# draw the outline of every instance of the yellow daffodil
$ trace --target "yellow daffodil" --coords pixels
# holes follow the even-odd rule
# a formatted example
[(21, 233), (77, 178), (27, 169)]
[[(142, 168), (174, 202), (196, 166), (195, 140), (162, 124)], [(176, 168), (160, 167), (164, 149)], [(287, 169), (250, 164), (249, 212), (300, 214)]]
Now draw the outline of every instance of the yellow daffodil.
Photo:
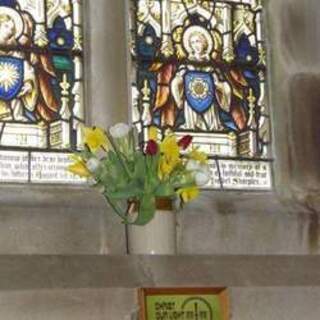
[(175, 136), (173, 135), (168, 135), (168, 137), (167, 135), (161, 144), (160, 143), (160, 147), (161, 157), (159, 163), (159, 178), (162, 180), (166, 177), (172, 173), (172, 172), (181, 161), (180, 156), (180, 150)]
[(208, 155), (203, 152), (202, 152), (197, 149), (192, 149), (192, 150), (188, 155), (189, 158), (196, 161), (200, 162), (202, 164), (207, 164), (208, 160)]
[(178, 195), (180, 195), (182, 199), (183, 202), (186, 203), (191, 201), (197, 198), (198, 197), (200, 192), (198, 187), (194, 186), (195, 187), (189, 187), (178, 190)]
[(161, 153), (165, 155), (166, 157), (171, 159), (175, 159), (175, 160), (180, 158), (180, 150), (175, 136), (173, 135), (170, 135), (166, 136), (160, 145), (160, 149)]
[(84, 128), (84, 143), (89, 147), (92, 152), (96, 152), (98, 149), (102, 148), (106, 150), (108, 149), (108, 147), (109, 143), (106, 135), (102, 128), (95, 127), (93, 128)]
[(84, 161), (78, 157), (76, 158), (78, 158), (76, 162), (68, 167), (68, 171), (69, 171), (74, 174), (84, 178), (90, 177), (91, 175), (91, 174), (86, 165)]
[(179, 160), (175, 161), (168, 161), (168, 160), (165, 156), (161, 156), (160, 160), (159, 161), (159, 170), (158, 175), (161, 180), (162, 180), (169, 176), (175, 168), (179, 163), (180, 162)]
[(150, 126), (148, 132), (149, 140), (159, 141), (158, 140), (158, 130), (159, 130), (158, 128), (154, 126)]

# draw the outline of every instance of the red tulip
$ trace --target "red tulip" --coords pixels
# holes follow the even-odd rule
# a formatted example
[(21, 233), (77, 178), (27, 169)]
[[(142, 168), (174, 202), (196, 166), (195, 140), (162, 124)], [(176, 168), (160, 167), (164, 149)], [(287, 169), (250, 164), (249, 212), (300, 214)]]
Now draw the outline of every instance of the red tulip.
[(153, 156), (157, 154), (158, 150), (158, 146), (157, 142), (153, 140), (149, 140), (147, 143), (146, 149), (145, 151), (146, 155), (148, 155)]
[(191, 135), (185, 135), (187, 136), (183, 136), (178, 142), (179, 147), (180, 147), (184, 150), (185, 150), (189, 147), (191, 143), (193, 138), (192, 137)]

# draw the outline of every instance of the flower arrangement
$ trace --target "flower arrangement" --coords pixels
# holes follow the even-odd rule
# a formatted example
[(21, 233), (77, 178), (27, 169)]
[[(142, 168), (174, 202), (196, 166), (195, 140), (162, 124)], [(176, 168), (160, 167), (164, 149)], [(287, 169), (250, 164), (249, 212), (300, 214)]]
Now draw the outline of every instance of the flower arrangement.
[[(199, 187), (206, 185), (210, 178), (210, 172), (207, 162), (207, 155), (195, 148), (191, 148), (192, 137), (187, 135), (178, 140), (173, 133), (167, 134), (161, 142), (151, 139), (138, 148), (134, 130), (128, 124), (120, 123), (105, 131), (100, 128), (84, 128), (84, 150), (73, 155), (74, 164), (69, 167), (69, 171), (81, 177), (90, 178), (93, 182), (93, 186), (99, 189), (117, 214), (121, 217), (124, 223), (139, 225), (144, 225), (151, 221), (154, 216), (156, 208), (156, 198), (167, 198), (171, 199), (180, 198), (182, 204), (195, 199), (199, 194)], [(128, 203), (138, 203), (138, 212), (134, 221), (130, 221)], [(125, 202), (127, 207), (120, 205)]]

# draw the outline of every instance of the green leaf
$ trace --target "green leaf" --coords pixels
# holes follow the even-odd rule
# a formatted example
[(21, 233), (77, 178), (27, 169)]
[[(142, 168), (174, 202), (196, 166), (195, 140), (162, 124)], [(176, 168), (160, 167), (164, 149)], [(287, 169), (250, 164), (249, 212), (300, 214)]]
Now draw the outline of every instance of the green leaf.
[(114, 189), (114, 191), (110, 192), (109, 193), (110, 198), (115, 199), (125, 199), (136, 198), (140, 197), (142, 193), (142, 189), (141, 186), (136, 185), (133, 183), (130, 185), (127, 184), (120, 189)]
[(157, 188), (155, 192), (155, 196), (158, 197), (171, 197), (175, 196), (175, 190), (171, 184), (169, 183), (161, 183)]
[(158, 177), (158, 171), (160, 158), (160, 154), (158, 151), (157, 155), (153, 156), (152, 159), (152, 170)]
[(141, 198), (140, 199), (140, 203), (138, 215), (137, 219), (131, 224), (135, 225), (139, 225), (142, 226), (147, 224), (149, 222), (154, 218), (156, 208), (155, 199), (154, 195), (150, 194), (146, 194)]
[(139, 153), (138, 153), (135, 158), (135, 164), (134, 173), (133, 177), (136, 179), (143, 180), (145, 179), (146, 169), (145, 158), (143, 154)]

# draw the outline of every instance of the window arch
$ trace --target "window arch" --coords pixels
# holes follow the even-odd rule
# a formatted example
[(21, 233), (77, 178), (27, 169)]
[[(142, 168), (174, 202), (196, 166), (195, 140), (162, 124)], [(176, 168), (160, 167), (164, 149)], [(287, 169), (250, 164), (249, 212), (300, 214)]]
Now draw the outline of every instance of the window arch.
[(133, 120), (140, 133), (141, 140), (145, 140), (156, 135), (161, 136), (169, 129), (175, 131), (178, 136), (188, 134), (194, 136), (193, 145), (210, 154), (210, 161), (213, 177), (207, 188), (235, 190), (263, 190), (272, 188), (272, 160), (270, 146), (269, 112), (266, 85), (266, 62), (265, 39), (263, 32), (263, 9), (260, 0), (207, 1), (203, 0), (131, 0), (132, 68), (132, 90)]
[(0, 0), (0, 177), (0, 181), (9, 181), (43, 183), (78, 182), (80, 181), (64, 170), (69, 163), (68, 153), (81, 147), (82, 143), (80, 131), (84, 120), (83, 89), (83, 76), (82, 11), (81, 0)]

